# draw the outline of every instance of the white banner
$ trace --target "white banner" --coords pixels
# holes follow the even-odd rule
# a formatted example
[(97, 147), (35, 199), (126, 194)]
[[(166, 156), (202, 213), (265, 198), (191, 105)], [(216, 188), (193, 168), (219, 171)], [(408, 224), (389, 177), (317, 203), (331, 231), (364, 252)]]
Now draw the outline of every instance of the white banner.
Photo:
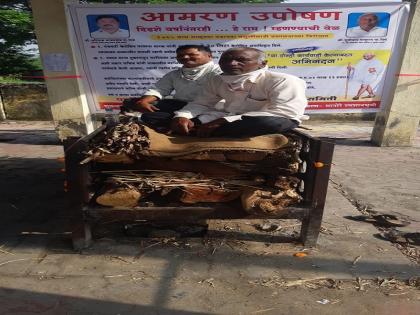
[(77, 5), (69, 4), (70, 19), (77, 45), (81, 74), (84, 81), (92, 113), (101, 112), (107, 106), (118, 108), (124, 98), (140, 96), (166, 73), (180, 66), (175, 59), (176, 46), (190, 44), (205, 44), (211, 47), (216, 62), (222, 52), (229, 48), (244, 45), (261, 49), (267, 54), (269, 69), (299, 76), (307, 82), (308, 113), (377, 112), (381, 105), (384, 86), (394, 79), (390, 74), (390, 62), (399, 56), (397, 40), (401, 38), (408, 16), (407, 4), (396, 3), (368, 4), (326, 4), (212, 5)]

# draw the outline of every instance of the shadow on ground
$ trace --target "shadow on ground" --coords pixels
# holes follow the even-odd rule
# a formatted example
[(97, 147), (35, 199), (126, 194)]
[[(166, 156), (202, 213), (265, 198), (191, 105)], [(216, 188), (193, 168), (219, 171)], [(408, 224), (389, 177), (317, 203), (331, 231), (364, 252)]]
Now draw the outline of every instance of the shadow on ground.
[(150, 314), (169, 315), (198, 315), (213, 314), (215, 313), (198, 312), (170, 309), (163, 306), (150, 306), (117, 302), (88, 298), (74, 297), (56, 294), (40, 293), (27, 290), (19, 290), (0, 288), (0, 301), (2, 301), (2, 310), (0, 314), (76, 314), (72, 312), (79, 314), (140, 314), (145, 315)]
[(57, 136), (55, 130), (6, 130), (2, 129), (4, 130), (0, 130), (0, 143), (26, 144), (39, 145), (60, 145), (61, 143)]

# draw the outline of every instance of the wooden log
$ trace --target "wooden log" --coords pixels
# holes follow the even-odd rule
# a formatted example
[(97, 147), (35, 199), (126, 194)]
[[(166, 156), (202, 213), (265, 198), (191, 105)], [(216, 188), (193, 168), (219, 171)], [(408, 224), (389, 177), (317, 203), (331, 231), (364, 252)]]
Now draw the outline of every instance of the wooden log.
[(224, 178), (231, 177), (239, 176), (243, 174), (243, 171), (230, 165), (227, 165), (221, 162), (214, 161), (210, 161), (188, 160), (175, 160), (168, 158), (162, 158), (154, 157), (152, 158), (145, 158), (138, 162), (139, 169), (144, 169), (165, 170), (170, 171), (189, 172), (202, 174), (208, 176), (215, 176)]
[(216, 187), (212, 186), (188, 186), (182, 188), (183, 192), (179, 200), (184, 203), (191, 204), (202, 202), (226, 202), (231, 201), (239, 197), (241, 193), (239, 190), (230, 190)]
[(287, 207), (294, 204), (297, 204), (301, 199), (300, 195), (296, 191), (291, 189), (274, 194), (272, 192), (256, 189), (245, 189), (241, 195), (241, 201), (243, 209), (248, 213), (252, 214), (265, 215), (273, 215), (286, 214), (288, 210)]
[(179, 157), (175, 157), (172, 159), (191, 160), (197, 160), (220, 161), (225, 161), (227, 160), (241, 162), (247, 162), (260, 161), (264, 159), (269, 153), (268, 152), (254, 151), (233, 151), (235, 150), (230, 151), (227, 149), (223, 151), (218, 150), (208, 151), (190, 154)]
[(229, 160), (241, 162), (250, 162), (263, 160), (268, 154), (267, 152), (255, 151), (256, 152), (240, 151), (226, 151), (225, 154), (226, 158)]
[(118, 188), (113, 188), (106, 191), (96, 198), (96, 202), (101, 205), (105, 206), (120, 207), (133, 207), (137, 205), (142, 195), (139, 191), (134, 188), (124, 187)]
[(219, 161), (223, 161), (227, 160), (223, 152), (217, 151), (208, 151), (204, 152), (194, 153), (178, 157), (174, 157), (171, 159), (178, 160), (176, 159), (183, 160), (198, 160)]
[(300, 182), (300, 179), (296, 177), (292, 176), (278, 176), (275, 181), (274, 183), (274, 187), (284, 191), (293, 189), (297, 188)]
[(101, 156), (99, 156), (94, 159), (96, 162), (103, 163), (114, 163), (129, 164), (133, 164), (134, 162), (134, 160), (124, 153), (120, 154), (108, 154)]

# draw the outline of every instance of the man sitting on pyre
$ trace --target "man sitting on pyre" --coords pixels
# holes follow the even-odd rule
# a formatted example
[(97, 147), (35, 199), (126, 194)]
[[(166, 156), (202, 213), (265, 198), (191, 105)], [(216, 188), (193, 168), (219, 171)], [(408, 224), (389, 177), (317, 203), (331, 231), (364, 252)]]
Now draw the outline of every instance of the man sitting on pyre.
[[(212, 61), (212, 52), (208, 46), (200, 45), (181, 45), (176, 50), (176, 58), (183, 66), (164, 75), (161, 79), (156, 82), (154, 87), (146, 91), (142, 97), (126, 100), (122, 108), (122, 112), (133, 111), (142, 112), (142, 122), (154, 125), (169, 123), (173, 115), (174, 111), (179, 110), (189, 102), (195, 99), (205, 84), (207, 79), (213, 75), (221, 73), (219, 66)], [(173, 98), (164, 98), (174, 93)]]
[[(175, 133), (182, 135), (196, 135), (200, 137), (248, 137), (285, 132), (298, 126), (304, 116), (304, 111), (307, 104), (305, 93), (306, 85), (304, 80), (292, 75), (269, 71), (266, 65), (267, 63), (264, 52), (254, 48), (245, 47), (227, 49), (220, 57), (219, 64), (223, 74), (209, 77), (201, 93), (184, 107), (176, 111), (174, 116), (168, 125), (167, 116), (161, 120), (158, 112), (150, 113), (146, 122), (151, 127), (161, 126), (165, 124)], [(220, 108), (220, 100), (225, 101)]]

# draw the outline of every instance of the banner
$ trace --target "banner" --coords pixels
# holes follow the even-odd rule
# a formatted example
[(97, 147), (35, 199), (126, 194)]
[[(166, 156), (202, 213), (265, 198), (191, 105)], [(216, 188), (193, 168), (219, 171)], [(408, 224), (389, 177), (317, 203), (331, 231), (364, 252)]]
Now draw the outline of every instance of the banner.
[(399, 57), (396, 42), (405, 26), (408, 16), (407, 4), (398, 3), (342, 4), (299, 4), (217, 5), (105, 5), (69, 4), (70, 19), (82, 76), (92, 113), (102, 112), (109, 105), (117, 109), (125, 98), (140, 96), (166, 73), (179, 67), (175, 57), (176, 46), (188, 44), (204, 44), (210, 46), (216, 63), (223, 50), (243, 45), (260, 49), (266, 53), (269, 69), (295, 75), (307, 81), (308, 113), (332, 113), (371, 112), (380, 110), (385, 82), (396, 78), (389, 77), (389, 65), (392, 60)]

